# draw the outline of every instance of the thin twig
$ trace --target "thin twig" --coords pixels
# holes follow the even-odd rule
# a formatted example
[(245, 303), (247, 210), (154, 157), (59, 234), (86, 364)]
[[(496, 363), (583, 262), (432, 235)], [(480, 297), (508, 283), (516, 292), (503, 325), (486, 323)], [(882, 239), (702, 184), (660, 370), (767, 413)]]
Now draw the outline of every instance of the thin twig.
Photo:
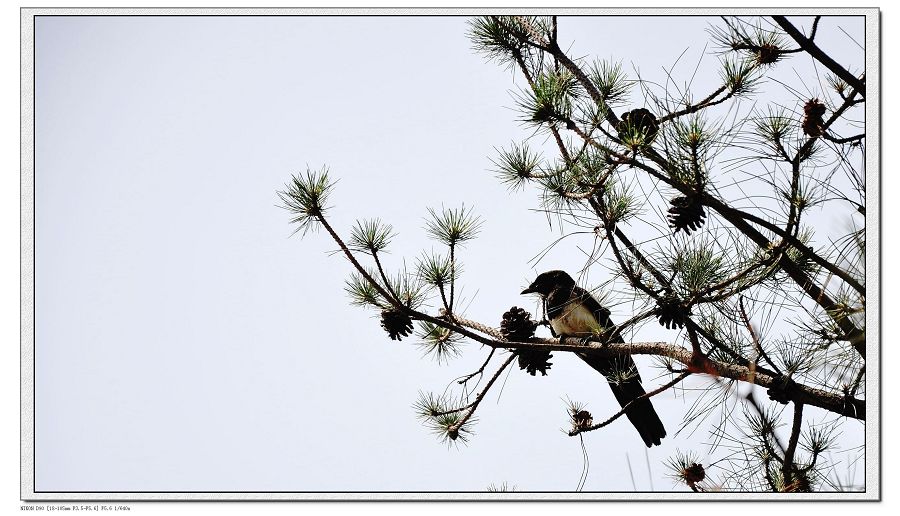
[(478, 406), (492, 386), (510, 363), (515, 359), (517, 355), (516, 353), (512, 353), (506, 361), (501, 365), (476, 398), (469, 406), (468, 412), (456, 423), (447, 429), (448, 433), (457, 431), (471, 418)]
[(608, 425), (625, 414), (627, 410), (640, 401), (650, 398), (674, 386), (689, 376), (692, 372), (684, 372), (672, 380), (654, 390), (648, 392), (633, 399), (624, 405), (619, 411), (603, 422), (586, 427), (573, 429), (567, 435), (572, 436), (602, 428)]
[(445, 306), (448, 312), (452, 315), (455, 309), (454, 304), (456, 275), (455, 252), (455, 246), (453, 242), (450, 243), (450, 264), (451, 268), (450, 281), (450, 295), (449, 304)]
[(743, 296), (739, 296), (739, 308), (743, 321), (749, 332), (754, 343), (756, 351), (779, 375), (783, 374), (775, 364), (770, 359), (763, 348), (756, 332), (751, 324), (744, 305)]
[(492, 358), (497, 348), (492, 348), (489, 354), (478, 370), (461, 378), (457, 383), (462, 385), (466, 383), (474, 377), (483, 373), (486, 367)]
[(858, 134), (853, 136), (842, 138), (835, 137), (827, 132), (823, 132), (822, 136), (823, 138), (836, 144), (845, 144), (854, 142), (859, 141), (865, 139), (865, 133)]
[(400, 301), (398, 295), (393, 288), (382, 266), (380, 259), (379, 259), (377, 251), (373, 250), (371, 253), (376, 264), (377, 269), (383, 282), (385, 287), (396, 301), (399, 303)]

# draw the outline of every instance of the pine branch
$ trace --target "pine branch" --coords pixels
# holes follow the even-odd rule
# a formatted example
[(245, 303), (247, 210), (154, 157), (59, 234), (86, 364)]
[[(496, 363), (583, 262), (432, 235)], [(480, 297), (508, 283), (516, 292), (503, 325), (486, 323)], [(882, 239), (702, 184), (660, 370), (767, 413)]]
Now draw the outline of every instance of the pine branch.
[[(785, 233), (781, 228), (762, 219), (732, 208), (702, 191), (702, 202), (717, 211), (734, 225), (736, 218), (747, 219), (763, 226), (789, 241), (790, 245), (796, 247), (818, 264), (842, 279), (859, 292), (865, 294), (865, 289), (855, 279), (835, 265), (824, 259), (789, 233)], [(598, 105), (606, 105), (603, 97), (584, 72), (557, 47), (545, 49), (573, 74), (585, 90)], [(853, 327), (852, 323), (845, 319), (837, 322), (852, 340), (853, 347), (865, 357), (864, 341), (860, 341), (861, 332)], [(828, 303), (829, 298), (822, 298), (822, 289), (811, 288), (807, 293), (824, 307), (829, 313), (833, 312), (834, 302)], [(695, 193), (692, 189), (671, 180), (662, 174), (654, 173), (654, 177), (661, 179), (685, 194)], [(645, 154), (664, 169), (669, 169), (668, 162), (652, 149), (648, 147)], [(793, 273), (788, 273), (801, 287), (807, 284), (811, 284), (811, 280), (795, 267)], [(611, 109), (606, 109), (607, 121), (614, 126), (618, 123), (619, 119)], [(629, 164), (645, 169), (650, 169), (634, 158)], [(840, 113), (834, 113), (831, 121), (836, 120)], [(743, 230), (750, 227), (745, 224), (737, 228)], [(770, 242), (763, 237), (766, 248)], [(848, 99), (847, 106), (852, 105), (852, 99)], [(785, 265), (784, 259), (780, 265)]]
[[(496, 330), (476, 322), (457, 317), (451, 322), (445, 318), (433, 317), (392, 300), (395, 308), (407, 314), (413, 319), (427, 321), (494, 348), (520, 349), (569, 352), (609, 358), (621, 355), (652, 355), (669, 358), (686, 366), (686, 371), (753, 383), (762, 387), (781, 386), (778, 377), (755, 371), (744, 365), (722, 363), (707, 358), (699, 369), (692, 351), (682, 347), (663, 342), (610, 343), (592, 340), (585, 343), (580, 338), (550, 339), (533, 338), (528, 342), (512, 342), (500, 339), (486, 337), (468, 328), (478, 328), (488, 335), (499, 334)], [(790, 399), (856, 419), (865, 420), (865, 402), (847, 395), (829, 392), (793, 382), (784, 389)], [(360, 274), (374, 286), (385, 299), (391, 299), (387, 292), (367, 272), (322, 215), (319, 220)], [(511, 356), (503, 367), (513, 360)]]

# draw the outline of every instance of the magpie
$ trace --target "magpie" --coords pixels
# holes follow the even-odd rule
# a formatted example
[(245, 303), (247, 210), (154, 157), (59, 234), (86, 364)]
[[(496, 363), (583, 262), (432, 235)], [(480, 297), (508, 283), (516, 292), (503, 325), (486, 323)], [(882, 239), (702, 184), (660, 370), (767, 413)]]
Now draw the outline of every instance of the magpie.
[[(556, 270), (540, 274), (529, 287), (522, 291), (522, 295), (536, 293), (540, 295), (544, 303), (545, 316), (549, 322), (552, 335), (561, 339), (567, 337), (590, 338), (614, 327), (610, 319), (610, 311), (602, 306), (589, 292), (577, 286), (572, 277), (564, 271)], [(621, 355), (610, 358), (602, 358), (578, 353), (579, 357), (605, 377), (616, 399), (622, 407), (645, 393), (635, 363), (630, 355)], [(643, 399), (630, 406), (625, 414), (640, 435), (647, 447), (658, 445), (666, 435), (666, 431), (649, 399)], [(622, 343), (623, 339), (619, 338), (613, 342)]]

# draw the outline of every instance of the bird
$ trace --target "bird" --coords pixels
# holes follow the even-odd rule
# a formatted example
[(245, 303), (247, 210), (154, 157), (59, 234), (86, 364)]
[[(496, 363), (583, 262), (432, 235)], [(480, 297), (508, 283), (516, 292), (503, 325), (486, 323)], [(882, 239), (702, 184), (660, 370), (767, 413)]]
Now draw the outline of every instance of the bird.
[[(561, 270), (552, 270), (539, 275), (521, 294), (539, 294), (544, 303), (545, 315), (554, 338), (581, 337), (586, 339), (600, 334), (614, 327), (610, 317), (610, 311), (602, 306), (589, 292), (578, 286), (569, 274)], [(599, 357), (578, 353), (579, 357), (605, 377), (618, 403), (623, 407), (645, 393), (635, 362), (630, 355), (621, 355), (614, 357)], [(637, 431), (648, 448), (660, 444), (667, 432), (649, 399), (645, 398), (633, 403), (624, 413)], [(619, 343), (625, 342), (618, 337), (614, 342)], [(623, 376), (622, 371), (630, 372)]]

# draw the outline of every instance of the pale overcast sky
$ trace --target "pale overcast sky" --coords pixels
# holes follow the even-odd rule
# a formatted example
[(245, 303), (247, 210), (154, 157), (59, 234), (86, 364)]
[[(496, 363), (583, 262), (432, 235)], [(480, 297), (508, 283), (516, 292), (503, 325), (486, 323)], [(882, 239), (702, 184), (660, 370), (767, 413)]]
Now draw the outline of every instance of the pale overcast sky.
[[(590, 248), (591, 236), (558, 247), (533, 269), (529, 261), (559, 235), (538, 212), (536, 191), (510, 194), (492, 172), (495, 149), (532, 134), (519, 122), (512, 93), (523, 84), (514, 74), (472, 52), (464, 17), (134, 17), (38, 17), (35, 24), (36, 194), (36, 490), (57, 491), (482, 491), (490, 484), (508, 483), (523, 491), (574, 491), (583, 468), (580, 441), (566, 436), (565, 397), (585, 401), (598, 419), (618, 410), (604, 379), (576, 358), (557, 353), (548, 377), (532, 377), (516, 369), (484, 401), (471, 443), (448, 449), (417, 421), (411, 406), (420, 390), (441, 392), (454, 378), (476, 369), (487, 352), (467, 343), (464, 356), (444, 366), (423, 358), (413, 339), (389, 341), (372, 312), (350, 306), (342, 285), (350, 267), (324, 232), (295, 238), (275, 195), (293, 173), (327, 165), (338, 180), (330, 220), (345, 236), (356, 218), (381, 217), (399, 232), (387, 262), (394, 269), (435, 247), (422, 230), (427, 207), (470, 205), (485, 221), (481, 237), (464, 248), (463, 293), (470, 317), (496, 326), (509, 306), (539, 307), (517, 293), (540, 271), (557, 268), (577, 271), (585, 260), (577, 246)], [(561, 18), (560, 39), (571, 43), (572, 55), (620, 59), (633, 76), (632, 61), (645, 78), (664, 83), (667, 69), (685, 52), (674, 73), (686, 82), (706, 50), (693, 86), (700, 96), (718, 87), (717, 63), (706, 30), (717, 19), (698, 17)], [(674, 435), (697, 394), (677, 390), (653, 399), (669, 433), (662, 446), (647, 450), (625, 419), (584, 437), (591, 465), (584, 491), (671, 490), (674, 485), (662, 463), (678, 449), (705, 454), (708, 428)], [(838, 27), (863, 42), (863, 20), (823, 18), (819, 42), (841, 62), (861, 66), (863, 53)], [(795, 82), (812, 66), (806, 57), (782, 62), (782, 76)], [(646, 387), (661, 383), (648, 360), (638, 360)], [(640, 338), (672, 339), (674, 334), (650, 324)], [(848, 446), (858, 445), (863, 425), (847, 422)], [(631, 316), (627, 304), (613, 309), (616, 322)]]

